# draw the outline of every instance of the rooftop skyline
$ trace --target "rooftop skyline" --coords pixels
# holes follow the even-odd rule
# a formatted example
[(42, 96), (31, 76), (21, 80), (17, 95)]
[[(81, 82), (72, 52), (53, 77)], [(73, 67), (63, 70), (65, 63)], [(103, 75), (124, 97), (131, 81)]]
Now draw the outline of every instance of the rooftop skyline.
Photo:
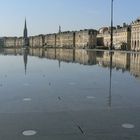
[[(110, 26), (110, 1), (112, 0), (40, 0), (11, 0), (1, 0), (0, 9), (0, 15), (1, 19), (0, 24), (0, 36), (22, 36), (23, 32), (25, 18), (25, 16), (27, 20), (27, 24), (29, 35), (46, 34), (56, 32), (58, 32), (59, 26), (60, 24), (62, 28), (62, 31), (72, 30), (76, 30), (88, 28), (98, 29), (101, 27), (106, 26)], [(140, 2), (139, 0), (130, 1), (126, 0), (114, 0), (114, 25), (122, 24), (123, 22), (130, 23), (134, 20), (140, 16), (139, 8)]]

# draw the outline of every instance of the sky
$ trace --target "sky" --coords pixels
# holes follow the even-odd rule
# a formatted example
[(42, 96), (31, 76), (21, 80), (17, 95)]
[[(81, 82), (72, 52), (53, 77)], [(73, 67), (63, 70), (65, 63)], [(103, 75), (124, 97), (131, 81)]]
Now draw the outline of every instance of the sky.
[[(25, 16), (27, 20), (28, 32), (29, 36), (34, 35), (43, 34), (54, 33), (58, 32), (58, 28), (60, 24), (62, 31), (68, 31), (84, 29), (98, 29), (105, 26), (110, 26), (110, 10), (111, 0), (0, 0), (0, 36), (22, 36), (23, 32)], [(114, 0), (114, 25), (122, 25), (124, 21), (129, 24), (134, 20), (140, 16), (140, 0)]]

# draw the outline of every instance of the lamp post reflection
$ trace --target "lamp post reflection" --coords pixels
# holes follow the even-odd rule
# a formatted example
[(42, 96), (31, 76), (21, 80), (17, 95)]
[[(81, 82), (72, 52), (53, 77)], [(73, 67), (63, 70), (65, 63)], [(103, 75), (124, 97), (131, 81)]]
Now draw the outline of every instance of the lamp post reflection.
[(113, 52), (108, 53), (110, 54), (110, 71), (109, 75), (110, 73), (109, 78), (109, 91), (108, 104), (109, 109), (111, 109), (112, 101), (112, 64), (113, 56)]

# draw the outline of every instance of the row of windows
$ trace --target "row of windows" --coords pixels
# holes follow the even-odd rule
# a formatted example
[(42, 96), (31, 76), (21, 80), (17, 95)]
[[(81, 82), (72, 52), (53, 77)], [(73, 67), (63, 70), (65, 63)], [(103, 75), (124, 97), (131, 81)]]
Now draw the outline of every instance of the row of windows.
[(136, 31), (140, 30), (140, 27), (136, 27), (131, 29), (133, 30), (131, 31)]

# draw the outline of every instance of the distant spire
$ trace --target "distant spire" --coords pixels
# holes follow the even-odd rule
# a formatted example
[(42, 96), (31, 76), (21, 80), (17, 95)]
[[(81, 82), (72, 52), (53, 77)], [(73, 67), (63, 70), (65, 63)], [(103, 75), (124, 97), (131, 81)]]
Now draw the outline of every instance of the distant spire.
[(25, 19), (25, 23), (24, 28), (24, 36), (23, 34), (24, 38), (26, 38), (28, 37), (27, 26), (26, 21), (26, 17)]
[(26, 17), (25, 19), (25, 25), (24, 29), (27, 29), (26, 21)]
[(59, 33), (61, 33), (61, 26), (59, 24)]
[(25, 20), (24, 30), (23, 34), (24, 42), (23, 46), (28, 46), (29, 42), (28, 44), (28, 32), (27, 28), (26, 17)]

